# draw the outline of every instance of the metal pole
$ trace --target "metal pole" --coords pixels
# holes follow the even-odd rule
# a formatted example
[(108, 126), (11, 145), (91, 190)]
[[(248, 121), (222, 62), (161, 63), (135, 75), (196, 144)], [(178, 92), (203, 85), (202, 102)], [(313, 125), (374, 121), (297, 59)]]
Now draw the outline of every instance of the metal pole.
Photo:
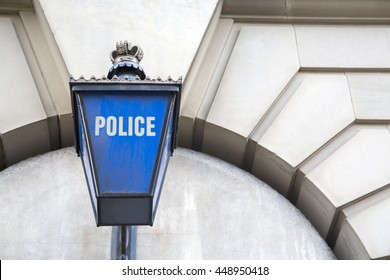
[(126, 255), (127, 243), (128, 233), (127, 235), (127, 230), (126, 226), (121, 226), (120, 229), (120, 255), (119, 259), (122, 260), (126, 260), (128, 256)]
[(113, 228), (113, 240), (112, 249), (116, 252), (113, 252), (112, 257), (113, 259), (122, 260), (129, 260), (133, 258), (132, 253), (132, 232), (133, 226), (118, 226)]

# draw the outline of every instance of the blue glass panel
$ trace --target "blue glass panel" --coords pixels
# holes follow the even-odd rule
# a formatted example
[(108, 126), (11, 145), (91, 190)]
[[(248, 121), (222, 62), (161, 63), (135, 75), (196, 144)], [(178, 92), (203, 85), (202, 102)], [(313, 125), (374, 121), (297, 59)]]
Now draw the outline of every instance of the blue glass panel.
[(87, 126), (96, 171), (100, 194), (122, 194), (126, 193), (141, 194), (148, 194), (153, 178), (157, 156), (161, 148), (162, 138), (172, 97), (171, 92), (165, 92), (120, 94), (111, 92), (86, 92), (81, 95), (84, 108)]

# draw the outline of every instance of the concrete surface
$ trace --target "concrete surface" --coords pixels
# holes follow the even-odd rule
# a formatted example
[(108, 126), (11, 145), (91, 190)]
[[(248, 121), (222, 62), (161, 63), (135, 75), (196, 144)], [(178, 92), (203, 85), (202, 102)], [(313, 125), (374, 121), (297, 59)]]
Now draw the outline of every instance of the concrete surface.
[(72, 147), (20, 162), (6, 169), (0, 173), (0, 186), (1, 192), (0, 205), (8, 205), (0, 210), (0, 259), (108, 259), (110, 255), (111, 235), (111, 228), (96, 228), (88, 193), (80, 160)]
[[(185, 76), (189, 69), (218, 1), (189, 1), (183, 5), (166, 0), (162, 1), (147, 1), (137, 0), (125, 5), (121, 2), (105, 0), (93, 1), (84, 1), (72, 0), (63, 5), (63, 1), (57, 0), (39, 0), (43, 10), (68, 69), (69, 73), (76, 77), (82, 75), (86, 77), (106, 75), (111, 65), (108, 54), (115, 48), (115, 43), (125, 39), (139, 45), (143, 48), (145, 55), (141, 64), (148, 76), (153, 77), (160, 76), (165, 79), (170, 75), (176, 79), (180, 76)], [(68, 40), (71, 33), (72, 40)]]
[[(154, 226), (137, 228), (136, 259), (334, 259), (331, 251), (312, 226), (292, 204), (265, 184), (244, 171), (209, 156), (184, 149), (177, 149), (171, 159)], [(111, 227), (96, 227), (80, 160), (77, 156), (73, 148), (66, 148), (24, 161), (0, 172), (0, 204), (8, 206), (0, 208), (0, 259), (109, 259), (111, 255)]]

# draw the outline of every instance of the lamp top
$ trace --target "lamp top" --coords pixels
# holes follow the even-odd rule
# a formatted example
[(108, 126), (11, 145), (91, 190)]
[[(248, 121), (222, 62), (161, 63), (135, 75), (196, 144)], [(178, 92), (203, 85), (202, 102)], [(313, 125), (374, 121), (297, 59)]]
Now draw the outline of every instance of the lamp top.
[(136, 84), (165, 85), (177, 84), (181, 85), (183, 80), (181, 76), (176, 80), (169, 76), (165, 79), (163, 79), (159, 76), (156, 78), (151, 78), (147, 75), (143, 81), (138, 75), (134, 79), (130, 79), (128, 75), (118, 77), (120, 76), (114, 75), (111, 79), (104, 75), (101, 77), (97, 77), (93, 74), (89, 79), (82, 75), (77, 78), (70, 74), (70, 82), (75, 85), (78, 84), (102, 84), (100, 85), (116, 83), (131, 84)]
[(115, 76), (120, 77), (128, 76), (130, 80), (134, 80), (137, 75), (143, 81), (146, 77), (145, 72), (139, 64), (143, 57), (143, 51), (141, 47), (137, 45), (133, 45), (125, 40), (116, 43), (116, 49), (110, 52), (110, 58), (113, 64), (107, 75), (107, 79), (111, 79)]
[(165, 81), (159, 77), (152, 79), (146, 75), (139, 63), (142, 59), (144, 55), (142, 48), (138, 45), (134, 45), (126, 40), (115, 43), (117, 44), (115, 50), (111, 51), (109, 56), (113, 65), (106, 76), (104, 74), (101, 78), (97, 78), (93, 75), (90, 79), (86, 79), (82, 74), (79, 78), (75, 78), (70, 74), (70, 82), (73, 84), (109, 84), (113, 82), (116, 83), (130, 83), (157, 84), (182, 84), (182, 77), (179, 77), (176, 81), (169, 76)]
[(133, 45), (126, 40), (125, 41), (121, 41), (116, 43), (116, 49), (111, 52), (110, 54), (110, 58), (113, 64), (118, 63), (118, 62), (127, 60), (139, 64), (142, 59), (144, 54), (142, 49), (141, 47), (137, 45)]

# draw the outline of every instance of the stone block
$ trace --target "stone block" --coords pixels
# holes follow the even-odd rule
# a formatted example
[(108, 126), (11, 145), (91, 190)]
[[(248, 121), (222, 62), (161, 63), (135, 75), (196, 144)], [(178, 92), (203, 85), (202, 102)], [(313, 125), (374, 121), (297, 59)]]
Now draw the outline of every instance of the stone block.
[[(216, 127), (222, 127), (232, 132), (231, 135), (238, 135), (247, 138), (275, 101), (294, 75), (299, 69), (299, 63), (296, 48), (294, 30), (291, 25), (258, 25), (254, 26), (243, 26), (238, 37), (216, 95), (205, 122)], [(214, 148), (220, 144), (213, 139), (208, 138), (212, 134), (206, 133), (206, 127), (203, 142), (203, 149), (212, 151), (213, 147), (206, 147), (210, 143)], [(219, 145), (219, 149), (226, 149), (223, 153), (228, 154), (235, 147)], [(234, 145), (234, 141), (226, 140)]]
[(324, 238), (327, 238), (328, 242), (333, 243), (334, 239), (334, 230), (341, 210), (352, 203), (356, 203), (365, 197), (374, 194), (390, 183), (390, 134), (385, 126), (379, 126), (368, 129), (362, 129), (348, 141), (309, 172), (302, 181), (301, 188), (296, 205), (306, 216), (313, 224)]
[(51, 150), (51, 145), (49, 135), (49, 131), (48, 124), (47, 120), (43, 120), (36, 122), (27, 124), (24, 126), (20, 127), (8, 132), (1, 135), (4, 151), (4, 155), (6, 166), (9, 166), (27, 158), (40, 154), (48, 152)]
[[(234, 22), (230, 19), (221, 19), (216, 26), (215, 29), (212, 40), (209, 45), (206, 53), (206, 51), (198, 69), (196, 77), (192, 79), (190, 86), (187, 79), (183, 91), (186, 90), (186, 97), (182, 99), (182, 103), (181, 116), (179, 124), (179, 140), (181, 146), (190, 148), (192, 147), (194, 123), (204, 99), (211, 81), (216, 67), (219, 61)], [(192, 75), (192, 69), (189, 75)], [(189, 91), (185, 89), (190, 88)]]
[(294, 30), (291, 25), (258, 25), (254, 26), (243, 26), (232, 53), (215, 98), (206, 121), (225, 128), (243, 136), (247, 137), (277, 98), (284, 88), (299, 69), (298, 55), (296, 49)]
[(383, 121), (390, 121), (390, 73), (347, 73), (353, 104), (355, 111), (356, 117), (358, 120)]
[(0, 49), (0, 60), (2, 64), (0, 68), (0, 83), (2, 87), (2, 93), (0, 96), (0, 132), (2, 145), (3, 163), (7, 166), (11, 165), (30, 156), (50, 151), (51, 147), (49, 130), (47, 120), (47, 116), (40, 97), (24, 53), (16, 32), (10, 19), (8, 18), (0, 18), (0, 34), (3, 39)]
[(244, 156), (247, 142), (247, 138), (233, 132), (222, 127), (217, 126), (209, 123), (205, 123), (204, 128), (204, 136), (202, 148), (202, 152), (203, 152), (224, 160), (230, 163), (240, 167), (244, 164)]
[(61, 145), (62, 147), (66, 147), (73, 146), (74, 144), (74, 134), (73, 121), (72, 114), (66, 114), (59, 116), (59, 126), (61, 138)]
[(289, 193), (292, 177), (298, 166), (342, 130), (355, 120), (347, 80), (344, 74), (308, 74), (300, 73), (296, 79), (300, 80), (300, 85), (293, 85), (295, 91), (284, 107), (275, 118), (258, 142), (252, 169), (252, 173), (269, 183), (285, 196)]
[(351, 259), (365, 260), (370, 259), (369, 255), (364, 245), (349, 222), (348, 220), (344, 220), (343, 224), (336, 243), (334, 249), (334, 251), (338, 259), (343, 260), (353, 260)]
[(302, 164), (301, 164), (297, 170), (293, 185), (291, 191), (289, 195), (289, 200), (295, 204), (301, 188), (302, 183), (307, 174), (314, 168), (337, 150), (347, 142), (353, 137), (361, 130), (365, 128), (371, 128), (371, 125), (362, 125), (352, 124), (335, 137), (325, 145), (317, 152)]
[(262, 1), (256, 0), (246, 0), (244, 6), (241, 1), (233, 0), (225, 0), (223, 8), (223, 14), (228, 15), (232, 17), (238, 16), (265, 16), (269, 17), (272, 16), (279, 17), (286, 16), (286, 4), (285, 0)]
[(316, 26), (296, 25), (295, 27), (299, 54), (301, 66), (305, 68), (390, 68), (390, 56), (384, 54), (388, 53), (390, 34), (390, 28), (382, 26)]
[[(60, 132), (60, 126), (62, 126), (63, 116), (71, 113), (71, 108), (69, 92), (69, 75), (67, 75), (66, 82), (65, 84), (62, 77), (63, 73), (68, 71), (57, 61), (62, 60), (59, 53), (52, 50), (47, 42), (47, 39), (35, 12), (24, 11), (19, 13), (27, 34), (33, 53), (39, 67), (39, 69), (34, 71), (39, 71), (39, 75), (34, 75), (42, 80), (43, 86), (39, 87), (37, 83), (37, 85), (39, 92), (46, 114), (50, 120), (49, 124), (52, 146), (53, 149), (58, 149), (62, 143), (66, 143), (66, 134)], [(33, 79), (37, 81), (37, 77)]]
[(192, 148), (193, 140), (194, 119), (191, 118), (186, 116), (181, 115), (179, 119), (178, 127), (179, 125), (178, 134), (178, 145), (181, 147), (188, 148)]
[(292, 18), (300, 18), (304, 17), (313, 18), (317, 18), (317, 21), (328, 17), (328, 21), (337, 19), (340, 21), (346, 21), (358, 18), (368, 18), (372, 19), (378, 18), (378, 19), (387, 17), (390, 11), (390, 4), (385, 0), (362, 0), (358, 1), (354, 0), (342, 0), (344, 1), (336, 0), (291, 0), (288, 5), (289, 15)]
[(16, 9), (32, 9), (33, 7), (33, 1), (31, 0), (0, 0), (0, 6), (8, 7)]
[(390, 245), (389, 241), (390, 231), (390, 224), (388, 221), (390, 210), (390, 189), (388, 186), (386, 189), (342, 210), (339, 222), (341, 228), (334, 249), (336, 256), (340, 259), (390, 259)]
[(0, 59), (2, 67), (0, 67), (0, 82), (2, 89), (2, 93), (0, 96), (0, 133), (3, 134), (30, 123), (45, 119), (46, 115), (33, 79), (27, 62), (17, 36), (10, 19), (6, 18), (0, 18), (0, 33), (2, 37), (2, 42), (0, 45)]
[[(221, 53), (217, 53), (214, 55), (219, 56), (218, 60), (213, 71), (211, 79), (207, 83), (207, 87), (205, 92), (201, 103), (196, 115), (195, 122), (194, 126), (193, 149), (200, 151), (202, 148), (202, 144), (204, 132), (204, 128), (208, 114), (215, 98), (216, 94), (227, 65), (235, 44), (238, 37), (243, 24), (234, 24), (231, 28)], [(218, 40), (217, 45), (221, 46), (222, 41)], [(218, 38), (223, 39), (223, 37), (218, 36)]]

